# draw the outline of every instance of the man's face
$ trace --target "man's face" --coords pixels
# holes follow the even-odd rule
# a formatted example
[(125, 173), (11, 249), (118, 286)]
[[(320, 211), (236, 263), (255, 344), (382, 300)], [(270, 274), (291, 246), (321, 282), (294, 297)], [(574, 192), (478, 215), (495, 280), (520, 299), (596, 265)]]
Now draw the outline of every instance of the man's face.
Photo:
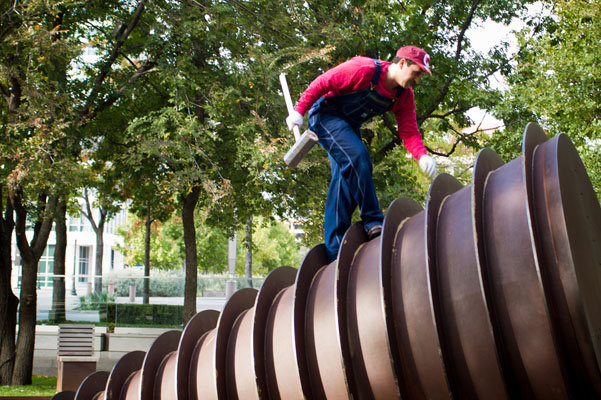
[(396, 80), (399, 85), (405, 88), (413, 85), (419, 83), (420, 80), (423, 73), (423, 70), (416, 64), (408, 65), (404, 59), (399, 62), (400, 68), (397, 74)]

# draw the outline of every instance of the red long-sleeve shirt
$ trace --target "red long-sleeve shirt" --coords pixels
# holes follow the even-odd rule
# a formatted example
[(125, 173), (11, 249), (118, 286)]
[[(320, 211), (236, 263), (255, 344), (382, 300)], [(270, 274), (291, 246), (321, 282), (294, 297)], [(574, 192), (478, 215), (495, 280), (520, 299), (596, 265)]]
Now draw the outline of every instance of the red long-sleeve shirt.
[[(313, 81), (301, 96), (295, 109), (303, 116), (321, 96), (330, 97), (363, 90), (369, 87), (376, 67), (373, 59), (366, 57), (355, 57), (325, 72)], [(389, 111), (393, 113), (397, 121), (399, 136), (407, 149), (416, 160), (427, 153), (417, 126), (415, 109), (414, 94), (412, 87), (406, 87)], [(390, 98), (394, 98), (396, 90), (391, 91), (386, 88), (385, 81), (386, 73), (391, 63), (384, 61), (380, 61), (382, 66), (376, 89), (380, 94)]]

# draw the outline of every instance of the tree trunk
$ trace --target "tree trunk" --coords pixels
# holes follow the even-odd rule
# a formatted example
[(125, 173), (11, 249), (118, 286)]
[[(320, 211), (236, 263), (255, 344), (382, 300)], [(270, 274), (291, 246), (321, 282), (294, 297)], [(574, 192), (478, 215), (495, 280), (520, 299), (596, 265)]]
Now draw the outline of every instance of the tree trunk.
[[(9, 279), (8, 291), (6, 297), (3, 301), (2, 310), (7, 310), (2, 319), (2, 325), (0, 333), (2, 334), (1, 340), (0, 357), (0, 385), (9, 385), (11, 381), (13, 371), (15, 362), (16, 348), (15, 344), (16, 334), (16, 321), (17, 309), (19, 301), (10, 288), (10, 276)], [(0, 285), (5, 286), (4, 279), (4, 271), (3, 271)]]
[(15, 386), (31, 385), (33, 362), (33, 357), (35, 338), (37, 296), (36, 287), (38, 262), (45, 249), (52, 226), (53, 221), (52, 214), (56, 205), (56, 197), (51, 197), (47, 204), (45, 196), (38, 196), (38, 209), (44, 208), (43, 215), (35, 221), (33, 238), (29, 243), (26, 234), (26, 226), (27, 212), (22, 203), (23, 193), (18, 189), (11, 191), (11, 201), (17, 215), (15, 232), (18, 246), (22, 259), (22, 279), (19, 306), (19, 328), (16, 346), (16, 355), (11, 384)]
[(148, 208), (145, 225), (145, 245), (144, 268), (143, 293), (143, 304), (149, 304), (150, 284), (149, 286), (150, 274), (150, 240), (152, 219), (151, 218), (151, 208), (149, 204)]
[(185, 287), (183, 313), (184, 325), (196, 314), (196, 305), (197, 283), (198, 278), (197, 273), (198, 269), (197, 262), (197, 252), (196, 235), (194, 223), (194, 211), (200, 195), (200, 186), (194, 186), (191, 191), (183, 197), (182, 206), (182, 221), (184, 234), (185, 252)]
[(103, 242), (104, 227), (107, 217), (108, 211), (101, 206), (99, 210), (100, 216), (97, 224), (94, 218), (92, 208), (89, 199), (88, 190), (87, 187), (84, 191), (84, 197), (86, 208), (83, 213), (89, 221), (96, 236), (95, 270), (94, 275), (94, 292), (98, 300), (100, 298), (102, 291), (102, 275), (103, 271), (102, 267), (103, 263), (104, 241)]
[(246, 226), (245, 249), (246, 250), (245, 263), (245, 274), (247, 282), (247, 287), (253, 288), (252, 277), (252, 240), (253, 220), (252, 216), (248, 218)]
[[(6, 209), (4, 213), (4, 218), (0, 218), (0, 314), (2, 317), (0, 319), (0, 385), (9, 385), (14, 365), (15, 348), (16, 326), (16, 315), (18, 303), (18, 299), (14, 294), (11, 287), (12, 261), (11, 254), (11, 244), (12, 234), (14, 227), (13, 210), (9, 200), (6, 204)], [(0, 210), (4, 210), (4, 195), (0, 187)]]
[[(2, 252), (1, 269), (0, 296), (2, 316), (0, 318), (1, 322), (0, 337), (2, 344), (0, 348), (0, 384), (4, 385), (9, 384), (12, 379), (14, 369), (16, 352), (16, 329), (17, 309), (19, 300), (12, 291), (10, 282), (12, 270), (11, 247), (12, 233), (14, 229), (14, 208), (10, 199), (10, 189), (6, 201), (6, 206), (5, 217), (2, 222), (1, 251)], [(9, 124), (15, 124), (19, 122), (19, 111), (22, 93), (21, 82), (15, 74), (10, 79), (11, 92), (9, 98), (7, 99)], [(1, 193), (0, 199), (5, 200), (4, 193)]]
[(101, 216), (98, 225), (96, 232), (96, 246), (95, 269), (95, 286), (94, 290), (97, 297), (99, 299), (102, 292), (103, 257), (104, 249), (104, 224), (106, 220), (106, 210), (100, 209)]
[(26, 256), (24, 251), (20, 249), (22, 256), (22, 275), (18, 321), (19, 327), (16, 349), (16, 355), (13, 373), (11, 380), (11, 385), (17, 386), (30, 385), (32, 381), (33, 357), (33, 353), (35, 342), (36, 310), (37, 295), (36, 291), (37, 271), (37, 263), (31, 251)]
[(56, 323), (64, 322), (66, 318), (65, 300), (65, 273), (67, 238), (66, 215), (66, 201), (62, 197), (57, 206), (56, 217), (56, 244), (54, 256), (54, 271), (52, 305), (49, 315), (49, 321)]

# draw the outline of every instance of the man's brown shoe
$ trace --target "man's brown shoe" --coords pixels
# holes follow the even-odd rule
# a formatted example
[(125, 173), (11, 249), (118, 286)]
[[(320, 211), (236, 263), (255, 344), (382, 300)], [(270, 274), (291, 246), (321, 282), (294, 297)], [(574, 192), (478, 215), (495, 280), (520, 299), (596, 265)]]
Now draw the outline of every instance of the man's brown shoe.
[(368, 240), (371, 240), (379, 236), (380, 236), (382, 229), (382, 225), (376, 225), (369, 229), (369, 230), (367, 233)]

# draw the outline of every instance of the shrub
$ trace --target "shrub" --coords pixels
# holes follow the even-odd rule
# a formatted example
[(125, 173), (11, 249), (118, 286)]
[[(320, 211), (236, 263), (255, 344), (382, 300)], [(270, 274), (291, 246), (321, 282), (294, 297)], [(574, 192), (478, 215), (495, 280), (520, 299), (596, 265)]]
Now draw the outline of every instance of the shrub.
[[(180, 297), (184, 295), (184, 289), (185, 279), (181, 270), (151, 270), (150, 278), (150, 297)], [(132, 283), (136, 286), (136, 293), (138, 297), (142, 293), (144, 281), (143, 271), (138, 269), (130, 269), (111, 273), (107, 279), (103, 279), (103, 285), (108, 285), (109, 281), (115, 283), (115, 296), (120, 297), (125, 297), (129, 296), (129, 288)]]
[(107, 322), (107, 326), (124, 325), (131, 325), (142, 326), (146, 325), (159, 326), (182, 326), (183, 322), (183, 306), (179, 305), (152, 304), (109, 303), (107, 306), (107, 313), (101, 313), (101, 322)]
[[(150, 283), (150, 297), (184, 297), (185, 277), (181, 270), (151, 270)], [(136, 288), (136, 294), (139, 298), (142, 292), (144, 279), (142, 270), (133, 268), (126, 270), (112, 273), (108, 275), (107, 279), (103, 279), (103, 287), (107, 287), (109, 281), (115, 283), (115, 297), (125, 297), (129, 296), (129, 288), (131, 284), (135, 284)], [(199, 274), (197, 281), (197, 294), (201, 296), (204, 291), (225, 292), (226, 282), (231, 278), (226, 274)], [(247, 282), (246, 277), (236, 276), (237, 286), (238, 290), (247, 286)], [(258, 276), (252, 279), (254, 288), (258, 288), (263, 284), (264, 277)]]
[(114, 296), (108, 296), (108, 292), (102, 292), (99, 297), (96, 293), (91, 293), (85, 296), (79, 296), (80, 305), (74, 309), (83, 310), (100, 310), (106, 303), (110, 302), (114, 302)]

